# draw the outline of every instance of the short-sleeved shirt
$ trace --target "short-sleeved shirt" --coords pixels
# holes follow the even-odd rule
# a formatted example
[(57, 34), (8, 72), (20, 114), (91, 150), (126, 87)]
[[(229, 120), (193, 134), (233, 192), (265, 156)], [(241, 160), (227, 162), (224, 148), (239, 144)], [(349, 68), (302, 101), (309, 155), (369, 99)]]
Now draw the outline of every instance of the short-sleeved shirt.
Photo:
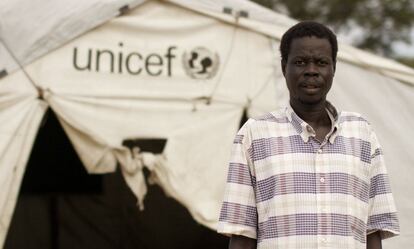
[(300, 118), (290, 106), (267, 114), (259, 118), (249, 119), (239, 131), (235, 138), (228, 173), (225, 195), (221, 210), (217, 229), (219, 233), (240, 235), (257, 239), (257, 248), (287, 248), (366, 248), (366, 235), (378, 231), (383, 239), (399, 234), (399, 226), (394, 202), (381, 148), (371, 126), (360, 114), (349, 112), (342, 112), (338, 114), (335, 108), (327, 101), (327, 111), (332, 121), (332, 128), (323, 142), (317, 141), (313, 128)]

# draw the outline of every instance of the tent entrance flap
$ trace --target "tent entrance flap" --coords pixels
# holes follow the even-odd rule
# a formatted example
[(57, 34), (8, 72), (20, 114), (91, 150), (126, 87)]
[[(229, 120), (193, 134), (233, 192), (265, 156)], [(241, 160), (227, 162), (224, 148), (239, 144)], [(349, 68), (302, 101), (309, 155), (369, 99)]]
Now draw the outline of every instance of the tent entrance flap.
[[(186, 209), (175, 200), (167, 197), (159, 186), (150, 184), (145, 202), (146, 209), (142, 212), (136, 208), (136, 198), (123, 179), (122, 173), (118, 170), (114, 173), (94, 175), (89, 175), (85, 169), (53, 111), (49, 108), (44, 117), (44, 121), (40, 127), (30, 155), (16, 207), (4, 248), (9, 249), (31, 248), (54, 249), (76, 248), (80, 249), (93, 248), (109, 249), (116, 248), (149, 248), (153, 249), (164, 248), (225, 248), (228, 239), (203, 226), (197, 224)], [(157, 153), (161, 152), (166, 143), (165, 139), (131, 139), (123, 141), (127, 147), (139, 146), (142, 150)], [(145, 179), (151, 173), (145, 169)], [(155, 239), (162, 236), (163, 240)]]

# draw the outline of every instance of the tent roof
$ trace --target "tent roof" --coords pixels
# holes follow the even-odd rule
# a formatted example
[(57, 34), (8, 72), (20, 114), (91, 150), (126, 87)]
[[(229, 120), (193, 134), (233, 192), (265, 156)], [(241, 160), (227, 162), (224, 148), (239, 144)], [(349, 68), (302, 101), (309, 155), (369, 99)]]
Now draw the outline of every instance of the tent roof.
[[(133, 8), (145, 2), (154, 0), (92, 0), (88, 1), (74, 0), (70, 1), (60, 0), (5, 0), (0, 2), (0, 14), (2, 18), (0, 22), (0, 71), (11, 72), (19, 68), (19, 64), (25, 66), (50, 51), (59, 47), (78, 36), (110, 20), (129, 8)], [(201, 1), (185, 0), (168, 0), (168, 2), (217, 18), (225, 22), (236, 24), (279, 40), (287, 28), (293, 25), (297, 21), (245, 0), (205, 0)], [(339, 44), (338, 60), (357, 65), (409, 84), (414, 85), (414, 69), (391, 60), (374, 55), (344, 44)], [(13, 54), (8, 53), (9, 49)]]

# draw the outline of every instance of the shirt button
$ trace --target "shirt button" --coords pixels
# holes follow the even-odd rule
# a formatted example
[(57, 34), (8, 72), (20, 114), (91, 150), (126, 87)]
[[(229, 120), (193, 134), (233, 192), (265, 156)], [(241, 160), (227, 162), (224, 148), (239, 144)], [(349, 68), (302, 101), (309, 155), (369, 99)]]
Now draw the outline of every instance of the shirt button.
[(325, 182), (325, 178), (323, 177), (321, 177), (320, 180), (321, 183), (324, 183)]
[(306, 128), (308, 132), (312, 132), (312, 128), (309, 126), (306, 127)]

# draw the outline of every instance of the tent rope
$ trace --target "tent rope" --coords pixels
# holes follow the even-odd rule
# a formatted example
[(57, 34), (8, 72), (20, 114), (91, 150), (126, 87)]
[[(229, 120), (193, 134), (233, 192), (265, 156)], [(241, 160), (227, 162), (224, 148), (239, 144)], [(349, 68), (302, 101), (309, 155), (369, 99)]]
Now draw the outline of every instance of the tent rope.
[(224, 70), (229, 61), (229, 59), (233, 51), (235, 40), (236, 34), (238, 29), (238, 25), (239, 19), (242, 15), (241, 16), (240, 12), (237, 12), (235, 16), (235, 22), (234, 26), (229, 45), (229, 48), (224, 61), (222, 69), (214, 86), (210, 94), (207, 98), (207, 104), (210, 104), (213, 97), (217, 90), (219, 86), (222, 82), (222, 78)]
[(38, 86), (24, 68), (13, 52), (9, 47), (7, 43), (1, 38), (0, 39), (0, 40), (7, 51), (11, 56), (18, 66), (22, 71), (29, 81), (37, 91), (38, 93), (38, 98), (42, 100), (44, 100), (44, 94), (43, 89)]

